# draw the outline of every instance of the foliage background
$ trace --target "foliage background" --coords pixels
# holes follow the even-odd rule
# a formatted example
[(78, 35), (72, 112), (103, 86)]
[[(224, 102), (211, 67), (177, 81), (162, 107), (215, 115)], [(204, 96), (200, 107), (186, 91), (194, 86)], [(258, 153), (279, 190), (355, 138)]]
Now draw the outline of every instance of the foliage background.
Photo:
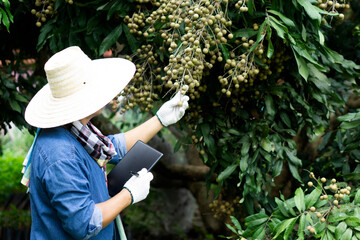
[[(293, 197), (297, 188), (311, 179), (306, 169), (329, 179), (336, 177), (339, 182), (347, 182), (354, 190), (358, 188), (360, 171), (359, 162), (359, 103), (358, 92), (359, 70), (359, 1), (337, 1), (323, 7), (316, 1), (309, 0), (275, 1), (258, 0), (238, 1), (66, 1), (19, 1), (11, 4), (14, 25), (3, 21), (5, 28), (0, 31), (0, 37), (6, 41), (1, 47), (1, 62), (10, 61), (1, 68), (2, 89), (1, 100), (3, 130), (12, 120), (16, 125), (31, 128), (23, 121), (22, 116), (26, 102), (45, 82), (42, 67), (49, 55), (71, 45), (78, 45), (92, 58), (101, 57), (110, 48), (114, 57), (128, 57), (137, 64), (138, 71), (131, 86), (124, 92), (125, 102), (114, 102), (114, 108), (129, 110), (133, 108), (154, 114), (158, 106), (187, 83), (190, 87), (191, 104), (183, 121), (172, 130), (178, 138), (173, 150), (183, 149), (186, 153), (195, 146), (203, 162), (210, 170), (207, 180), (208, 189), (215, 194), (216, 199), (209, 208), (217, 220), (228, 222), (230, 214), (240, 219), (264, 210), (269, 216), (280, 207), (275, 198), (284, 195), (284, 200)], [(35, 62), (26, 65), (19, 59), (35, 58)], [(49, 9), (49, 13), (35, 15), (45, 9)], [(30, 41), (20, 41), (25, 33)], [(5, 9), (9, 9), (9, 3), (3, 0)], [(35, 22), (41, 22), (41, 28), (35, 28)], [(340, 8), (332, 8), (336, 3), (342, 4)], [(212, 174), (216, 174), (216, 181), (212, 181)], [(207, 226), (210, 231), (216, 232), (213, 227)], [(285, 237), (283, 231), (276, 237)], [(33, 69), (35, 74), (29, 74), (29, 69)], [(236, 4), (243, 6), (237, 9)]]

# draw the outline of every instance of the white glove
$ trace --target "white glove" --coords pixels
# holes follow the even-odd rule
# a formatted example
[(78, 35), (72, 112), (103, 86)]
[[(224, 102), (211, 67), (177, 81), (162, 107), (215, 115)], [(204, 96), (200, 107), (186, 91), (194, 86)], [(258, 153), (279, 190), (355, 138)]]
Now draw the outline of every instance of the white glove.
[(162, 125), (166, 127), (167, 126), (175, 123), (181, 119), (183, 117), (188, 106), (189, 97), (186, 95), (182, 95), (180, 90), (173, 98), (163, 104), (157, 112), (156, 115), (160, 121)]
[(132, 204), (136, 203), (145, 199), (149, 193), (150, 187), (150, 182), (153, 178), (153, 174), (152, 173), (147, 171), (147, 169), (143, 168), (142, 170), (138, 172), (138, 176), (133, 176), (125, 183), (124, 188), (125, 188), (130, 192), (132, 199), (131, 205)]

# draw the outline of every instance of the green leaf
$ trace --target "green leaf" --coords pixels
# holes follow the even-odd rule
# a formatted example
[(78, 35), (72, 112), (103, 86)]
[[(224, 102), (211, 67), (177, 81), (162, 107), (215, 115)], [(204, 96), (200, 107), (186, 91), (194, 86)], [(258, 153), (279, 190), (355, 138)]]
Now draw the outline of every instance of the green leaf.
[(244, 172), (247, 170), (248, 166), (248, 160), (249, 156), (248, 154), (243, 156), (242, 156), (240, 160), (240, 165), (239, 163), (241, 171)]
[(28, 101), (29, 100), (25, 97), (19, 94), (16, 94), (15, 97), (17, 101), (18, 99), (18, 101), (27, 103)]
[(273, 44), (271, 39), (272, 31), (270, 27), (270, 25), (268, 25), (267, 28), (267, 38), (268, 42), (267, 57), (270, 58), (273, 56), (274, 50)]
[(235, 38), (239, 38), (243, 37), (250, 38), (256, 35), (257, 35), (258, 31), (257, 31), (252, 28), (243, 28), (238, 30), (233, 33), (234, 37)]
[(291, 128), (291, 121), (289, 117), (286, 113), (287, 112), (281, 111), (280, 113), (280, 117), (287, 127)]
[(289, 159), (289, 160), (293, 165), (301, 167), (302, 166), (302, 162), (298, 157), (294, 155), (295, 154), (288, 149), (289, 148), (284, 148), (285, 152), (287, 155)]
[(292, 47), (294, 55), (297, 63), (299, 74), (306, 80), (308, 79), (309, 75), (309, 71), (306, 63), (304, 59), (305, 58), (302, 58)]
[(358, 189), (355, 195), (353, 202), (353, 204), (359, 204), (360, 202), (360, 189)]
[(349, 227), (341, 237), (340, 240), (352, 240), (353, 231), (352, 231)]
[(289, 167), (290, 171), (291, 172), (293, 177), (301, 183), (302, 183), (301, 177), (300, 176), (298, 172), (298, 166), (293, 165), (290, 161), (289, 163)]
[(249, 140), (248, 142), (244, 142), (242, 147), (241, 150), (241, 155), (244, 156), (247, 154), (248, 154), (249, 148), (250, 150), (251, 143)]
[(349, 216), (345, 221), (347, 225), (353, 227), (360, 226), (360, 218), (353, 216)]
[(254, 233), (252, 237), (254, 238), (252, 239), (264, 239), (266, 233), (266, 229), (265, 226), (262, 226), (258, 228)]
[(225, 224), (227, 227), (228, 228), (234, 233), (237, 235), (239, 233), (229, 224), (225, 223)]
[(266, 32), (264, 31), (265, 29), (265, 27), (267, 23), (266, 19), (260, 26), (257, 34), (257, 39), (256, 41), (249, 50), (252, 51), (255, 49), (260, 42), (265, 36)]
[(311, 81), (317, 86), (317, 88), (323, 92), (330, 92), (331, 88), (331, 84), (327, 77), (327, 76), (317, 69), (314, 65), (309, 63), (308, 65), (307, 63), (308, 69), (309, 69), (311, 73), (311, 77), (308, 79)]
[(298, 240), (304, 240), (304, 235), (305, 225), (306, 221), (305, 214), (302, 214), (299, 221), (299, 227), (297, 232), (298, 236)]
[(330, 214), (330, 215), (327, 221), (327, 222), (332, 223), (342, 221), (348, 218), (349, 216), (346, 214), (342, 212), (337, 212)]
[(284, 230), (290, 227), (297, 218), (295, 217), (296, 218), (287, 219), (281, 222), (281, 224), (277, 225), (277, 226), (275, 230), (276, 234), (272, 239), (276, 239)]
[(309, 209), (310, 207), (314, 206), (317, 201), (319, 201), (322, 191), (321, 186), (316, 186), (316, 187), (311, 193), (306, 195), (305, 198), (305, 209)]
[(1, 7), (0, 10), (0, 15), (2, 15), (2, 22), (7, 29), (8, 33), (9, 31), (10, 22), (9, 18), (6, 13)]
[(268, 138), (265, 138), (261, 140), (261, 145), (264, 150), (268, 152), (273, 152), (275, 150), (274, 146), (270, 141)]
[(176, 143), (174, 147), (174, 153), (175, 153), (179, 150), (182, 145), (182, 143), (183, 139), (179, 139)]
[(319, 38), (319, 43), (322, 45), (324, 45), (325, 39), (324, 35), (319, 28), (318, 32)]
[(99, 49), (99, 55), (103, 55), (106, 51), (110, 49), (110, 47), (114, 45), (119, 37), (121, 36), (122, 32), (122, 25), (119, 25), (108, 34), (102, 42)]
[(295, 192), (295, 198), (294, 196), (295, 204), (296, 206), (299, 211), (301, 212), (305, 211), (305, 206), (304, 193), (302, 189), (303, 188), (298, 188)]
[(242, 231), (242, 230), (241, 226), (239, 222), (234, 216), (230, 216), (230, 218), (232, 222), (237, 229), (237, 230)]
[(302, 30), (301, 35), (304, 42), (306, 42), (307, 38), (307, 32), (305, 27), (302, 23)]
[(127, 41), (130, 47), (131, 51), (135, 52), (137, 51), (137, 47), (136, 42), (137, 42), (135, 38), (130, 32), (128, 26), (126, 24), (122, 24), (123, 27), (122, 28), (124, 32), (127, 39)]
[(340, 128), (345, 129), (350, 129), (357, 128), (360, 124), (360, 120), (355, 120), (357, 121), (347, 122), (343, 122), (340, 124)]
[(275, 18), (270, 16), (270, 24), (272, 28), (274, 28), (277, 33), (277, 34), (280, 38), (285, 39), (285, 33), (287, 32), (287, 28), (284, 26), (278, 23), (276, 19)]
[(221, 172), (217, 178), (218, 183), (219, 182), (223, 181), (231, 175), (237, 167), (238, 166), (237, 164), (233, 164), (233, 165), (228, 166), (225, 170)]
[(268, 10), (267, 12), (277, 15), (284, 23), (286, 25), (290, 27), (295, 27), (295, 23), (290, 19), (286, 17), (281, 13), (274, 10)]
[(272, 177), (274, 178), (278, 176), (279, 176), (282, 171), (283, 165), (283, 160), (280, 160), (280, 159), (276, 161), (274, 166), (273, 168), (273, 172)]
[(284, 204), (279, 198), (275, 197), (275, 201), (278, 207), (278, 208), (282, 214), (283, 215), (286, 217), (289, 217), (290, 216), (287, 210), (284, 205)]
[(14, 101), (10, 99), (9, 103), (12, 109), (20, 113), (21, 113), (21, 108), (18, 102), (16, 101)]
[(303, 7), (308, 15), (311, 19), (317, 20), (318, 24), (322, 23), (321, 22), (321, 16), (319, 12), (319, 8), (316, 7), (309, 2), (311, 1), (305, 0), (298, 0), (297, 2)]
[(294, 226), (298, 218), (297, 217), (295, 218), (291, 218), (293, 219), (288, 226), (285, 231), (284, 236), (284, 240), (288, 239), (290, 235), (293, 231), (294, 230)]
[(229, 52), (225, 45), (226, 44), (219, 44), (220, 47), (222, 51), (225, 61), (228, 59), (229, 59)]
[(272, 96), (269, 93), (267, 96), (266, 94), (265, 101), (265, 106), (266, 106), (265, 110), (267, 114), (273, 117), (274, 116), (276, 111), (275, 110), (275, 109)]

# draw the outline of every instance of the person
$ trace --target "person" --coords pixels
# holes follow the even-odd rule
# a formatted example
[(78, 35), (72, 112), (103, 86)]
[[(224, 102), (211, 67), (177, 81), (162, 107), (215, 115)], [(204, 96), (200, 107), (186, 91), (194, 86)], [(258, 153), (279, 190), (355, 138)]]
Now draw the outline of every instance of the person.
[(178, 92), (175, 96), (161, 106), (154, 116), (140, 125), (129, 131), (108, 136), (104, 136), (90, 121), (94, 116), (101, 114), (102, 109), (125, 88), (135, 73), (135, 65), (126, 59), (116, 58), (107, 58), (92, 60), (77, 46), (71, 46), (53, 55), (46, 63), (44, 67), (48, 83), (30, 100), (25, 112), (25, 120), (31, 125), (39, 129), (26, 159), (22, 183), (29, 186), (32, 219), (31, 232), (31, 239), (39, 240), (44, 239), (114, 239), (118, 236), (115, 225), (119, 226), (121, 238), (125, 239), (119, 215), (125, 208), (146, 198), (150, 189), (150, 182), (153, 178), (152, 173), (144, 169), (138, 172), (138, 176), (131, 177), (118, 194), (110, 198), (107, 188), (105, 167), (107, 162), (116, 164), (139, 139), (146, 143), (165, 126), (175, 123), (182, 118), (188, 105), (189, 97)]

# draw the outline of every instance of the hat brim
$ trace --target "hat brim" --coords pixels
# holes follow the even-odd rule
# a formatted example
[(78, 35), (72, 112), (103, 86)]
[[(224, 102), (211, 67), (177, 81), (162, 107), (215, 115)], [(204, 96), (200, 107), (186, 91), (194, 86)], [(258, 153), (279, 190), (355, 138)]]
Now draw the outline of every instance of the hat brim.
[(60, 98), (55, 98), (52, 96), (49, 84), (45, 85), (32, 99), (27, 106), (25, 113), (25, 120), (32, 126), (40, 128), (48, 128), (60, 126), (85, 118), (96, 112), (105, 106), (122, 91), (133, 77), (136, 69), (134, 64), (126, 59), (116, 58), (105, 58), (105, 59), (90, 60), (87, 73), (87, 79), (89, 79), (81, 90), (76, 93), (66, 97)]

